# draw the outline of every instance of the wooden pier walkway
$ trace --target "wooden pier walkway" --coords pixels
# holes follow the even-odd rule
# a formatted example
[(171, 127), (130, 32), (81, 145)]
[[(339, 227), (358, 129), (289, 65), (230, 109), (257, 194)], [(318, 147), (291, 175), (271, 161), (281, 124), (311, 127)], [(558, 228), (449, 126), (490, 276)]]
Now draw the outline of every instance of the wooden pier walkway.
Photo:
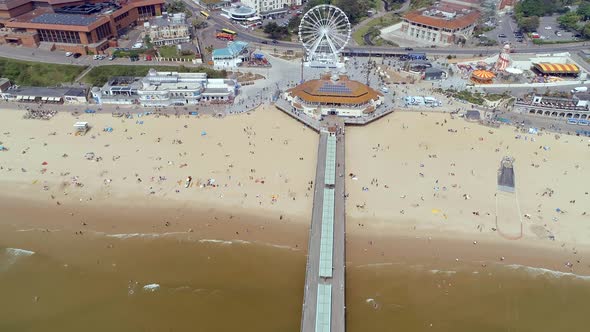
[[(334, 116), (325, 118), (322, 124), (319, 143), (314, 194), (314, 200), (310, 233), (301, 328), (301, 332), (345, 332), (345, 213), (344, 190), (344, 121)], [(330, 133), (327, 128), (338, 128)]]

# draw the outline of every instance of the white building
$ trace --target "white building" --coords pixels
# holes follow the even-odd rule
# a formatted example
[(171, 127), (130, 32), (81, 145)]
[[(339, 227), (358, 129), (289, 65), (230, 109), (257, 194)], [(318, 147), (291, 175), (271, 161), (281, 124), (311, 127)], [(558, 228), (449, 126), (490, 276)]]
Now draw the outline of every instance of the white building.
[(149, 36), (152, 43), (157, 46), (174, 45), (190, 42), (191, 39), (190, 26), (186, 21), (186, 15), (183, 13), (177, 13), (170, 15), (163, 15), (152, 19), (148, 22), (144, 23), (144, 27), (146, 30), (146, 34)]
[(291, 6), (301, 6), (303, 0), (242, 0), (241, 2), (245, 5), (249, 7), (254, 9), (259, 15), (276, 14), (286, 13)]
[(151, 68), (145, 78), (123, 77), (115, 77), (101, 88), (96, 87), (92, 89), (92, 94), (96, 103), (103, 104), (139, 104), (143, 106), (161, 107), (172, 106), (194, 105), (200, 102), (231, 102), (236, 94), (238, 86), (236, 81), (228, 79), (208, 79), (206, 73), (193, 73), (159, 72)]
[(241, 5), (234, 5), (226, 8), (222, 8), (222, 12), (226, 15), (223, 15), (235, 21), (251, 21), (260, 20), (260, 18), (257, 14), (256, 10), (250, 7)]
[(240, 41), (233, 42), (229, 42), (227, 48), (217, 49), (213, 50), (212, 55), (213, 62), (216, 69), (235, 68), (239, 66), (248, 51), (247, 50), (248, 43)]

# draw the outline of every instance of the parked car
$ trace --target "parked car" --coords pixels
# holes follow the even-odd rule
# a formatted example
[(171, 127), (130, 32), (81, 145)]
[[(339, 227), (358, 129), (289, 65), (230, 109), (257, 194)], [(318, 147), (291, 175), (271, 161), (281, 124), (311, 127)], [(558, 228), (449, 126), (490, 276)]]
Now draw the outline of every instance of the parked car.
[(504, 34), (499, 34), (498, 37), (501, 38), (506, 38), (506, 35)]
[(73, 55), (73, 53), (71, 52), (66, 52), (65, 55), (67, 57), (69, 57)]
[(588, 91), (588, 87), (582, 86), (584, 87), (576, 87), (572, 90), (571, 91), (572, 95), (573, 94), (580, 92), (586, 92)]
[(547, 30), (551, 30), (553, 28), (551, 26), (547, 26), (543, 29)]
[(405, 50), (408, 51), (413, 51), (413, 48), (410, 47), (406, 47)]
[(113, 61), (116, 57), (115, 55), (111, 55), (109, 58), (109, 61)]
[(262, 44), (268, 44), (268, 41), (264, 40), (263, 42), (262, 40)]
[(77, 58), (81, 57), (82, 54), (80, 53), (74, 53), (73, 56), (75, 58)]
[(273, 44), (277, 44), (279, 42), (275, 39), (273, 39), (272, 42)]

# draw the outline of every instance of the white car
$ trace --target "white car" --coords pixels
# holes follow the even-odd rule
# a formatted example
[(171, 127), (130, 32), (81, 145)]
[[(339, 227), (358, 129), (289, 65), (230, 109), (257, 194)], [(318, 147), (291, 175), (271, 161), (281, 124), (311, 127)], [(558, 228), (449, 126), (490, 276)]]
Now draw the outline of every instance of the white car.
[(547, 26), (546, 28), (545, 26), (545, 30), (550, 30), (553, 28), (551, 26)]
[(71, 52), (66, 52), (65, 55), (67, 57), (69, 57), (73, 55), (73, 53)]

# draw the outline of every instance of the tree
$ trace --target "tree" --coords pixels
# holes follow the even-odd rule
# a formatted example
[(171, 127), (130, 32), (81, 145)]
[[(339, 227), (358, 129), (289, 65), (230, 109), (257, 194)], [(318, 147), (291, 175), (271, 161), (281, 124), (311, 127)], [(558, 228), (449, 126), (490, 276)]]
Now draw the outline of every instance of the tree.
[(587, 2), (580, 5), (577, 10), (577, 14), (585, 21), (589, 19), (590, 19), (590, 3)]
[(150, 36), (149, 35), (145, 35), (143, 39), (144, 44), (146, 48), (151, 48), (153, 47)]
[(285, 26), (280, 26), (278, 25), (274, 22), (269, 22), (263, 27), (263, 31), (267, 34), (270, 35), (271, 38), (276, 39), (281, 39), (289, 35), (289, 31), (287, 27)]
[(174, 0), (172, 1), (166, 5), (166, 11), (171, 14), (176, 13), (183, 13), (186, 15), (186, 19), (192, 17), (192, 13), (187, 6), (182, 0)]
[(530, 16), (532, 17), (523, 17), (519, 19), (518, 20), (518, 24), (521, 29), (526, 32), (531, 32), (536, 31), (539, 26), (539, 17), (535, 16)]
[(515, 10), (517, 16), (526, 17), (536, 16), (540, 17), (549, 15), (555, 12), (565, 12), (569, 10), (564, 4), (567, 0), (523, 0), (516, 5)]
[(582, 31), (582, 35), (586, 38), (590, 38), (590, 23), (586, 23), (586, 24), (583, 29)]
[(369, 1), (357, 0), (335, 0), (334, 5), (340, 8), (347, 16), (352, 24), (357, 23), (363, 17), (367, 16), (367, 12), (369, 8)]
[(557, 18), (558, 23), (563, 27), (567, 29), (572, 29), (576, 30), (578, 27), (578, 22), (580, 21), (581, 17), (575, 12), (569, 12)]
[[(323, 4), (328, 4), (331, 2), (328, 0), (308, 0), (305, 6), (302, 10), (303, 13), (307, 12), (310, 9), (318, 5)], [(294, 17), (293, 15), (289, 21), (288, 27), (293, 31), (297, 31), (303, 15), (303, 14), (295, 16)]]
[(186, 4), (181, 0), (173, 0), (166, 5), (166, 11), (169, 13), (178, 13), (185, 12), (187, 11)]
[(208, 23), (204, 20), (199, 19), (195, 18), (192, 20), (192, 24), (193, 28), (198, 29), (203, 29), (207, 27), (208, 25)]

